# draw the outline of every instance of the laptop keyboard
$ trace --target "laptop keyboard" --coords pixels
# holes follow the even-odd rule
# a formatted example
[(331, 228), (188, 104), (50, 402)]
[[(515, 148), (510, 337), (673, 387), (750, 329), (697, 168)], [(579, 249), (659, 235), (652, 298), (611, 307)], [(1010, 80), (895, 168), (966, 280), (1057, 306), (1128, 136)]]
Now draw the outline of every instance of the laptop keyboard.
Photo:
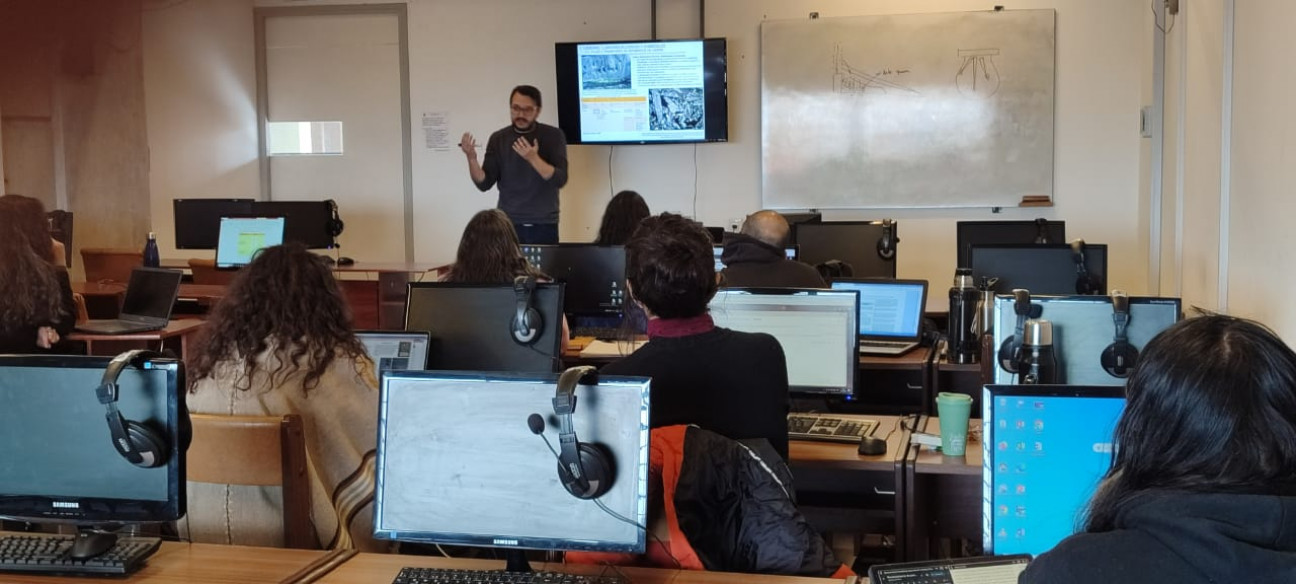
[(879, 341), (866, 340), (860, 341), (860, 345), (864, 347), (889, 348), (893, 348), (897, 349), (912, 346), (914, 342), (909, 342)]
[(870, 436), (878, 425), (876, 420), (813, 414), (789, 414), (787, 418), (788, 434), (790, 439), (852, 443), (858, 443), (862, 437)]

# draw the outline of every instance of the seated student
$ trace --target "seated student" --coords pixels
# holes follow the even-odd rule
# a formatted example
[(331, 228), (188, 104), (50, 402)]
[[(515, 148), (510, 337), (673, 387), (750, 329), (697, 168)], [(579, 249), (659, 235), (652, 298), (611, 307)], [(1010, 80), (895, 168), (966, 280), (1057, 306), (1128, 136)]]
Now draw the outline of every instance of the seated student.
[(594, 243), (600, 245), (624, 245), (633, 233), (641, 221), (650, 215), (650, 210), (643, 198), (636, 192), (632, 190), (623, 190), (615, 195), (606, 206), (597, 238)]
[[(539, 282), (551, 282), (551, 278), (532, 266), (522, 254), (515, 228), (506, 214), (498, 209), (487, 209), (476, 213), (465, 227), (456, 255), (456, 260), (442, 277), (440, 281), (476, 284), (512, 284), (517, 276), (535, 277)], [(561, 332), (561, 352), (567, 350), (570, 333), (568, 325), (564, 316)]]
[(782, 215), (774, 211), (762, 210), (747, 217), (738, 234), (731, 234), (726, 239), (721, 259), (726, 266), (723, 272), (723, 285), (727, 287), (778, 287), (827, 288), (826, 284), (817, 271), (809, 265), (786, 258), (785, 249), (790, 231), (789, 224)]
[[(311, 518), (321, 547), (381, 550), (386, 546), (372, 540), (373, 466), (376, 446), (378, 395), (375, 367), (352, 330), (350, 312), (332, 272), (321, 257), (311, 253), (298, 243), (266, 248), (235, 276), (226, 294), (213, 309), (189, 367), (189, 411), (204, 414), (273, 416), (295, 414), (302, 416), (311, 495)], [(187, 518), (179, 523), (194, 541), (260, 546), (282, 546), (282, 502), (277, 488), (189, 483)]]
[(1242, 582), (1250, 584), (1296, 582), (1296, 354), (1271, 331), (1255, 322), (1224, 316), (1204, 316), (1183, 321), (1157, 335), (1145, 348), (1126, 387), (1127, 406), (1116, 428), (1113, 465), (1091, 500), (1084, 529), (1033, 561), (1021, 577), (1020, 583), (1101, 582), (1111, 584)]
[(787, 425), (788, 391), (786, 363), (782, 348), (772, 336), (761, 333), (746, 333), (715, 327), (706, 307), (718, 288), (710, 237), (701, 225), (679, 215), (667, 213), (645, 219), (626, 245), (627, 293), (648, 317), (647, 330), (649, 341), (635, 352), (601, 369), (608, 375), (652, 376), (651, 421), (653, 428), (691, 423), (735, 440), (764, 438), (785, 461), (788, 453)]
[(75, 322), (76, 310), (67, 271), (61, 264), (61, 257), (55, 258), (43, 205), (35, 199), (13, 194), (0, 196), (0, 353), (37, 353), (51, 350), (70, 332)]

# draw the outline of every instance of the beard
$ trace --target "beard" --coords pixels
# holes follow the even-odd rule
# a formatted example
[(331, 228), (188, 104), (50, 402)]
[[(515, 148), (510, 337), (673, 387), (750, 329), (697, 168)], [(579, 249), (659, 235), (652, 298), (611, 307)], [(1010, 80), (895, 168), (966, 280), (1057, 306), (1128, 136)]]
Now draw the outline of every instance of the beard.
[(529, 122), (524, 118), (514, 118), (513, 122), (513, 126), (518, 130), (523, 131), (529, 131), (533, 129), (535, 125), (534, 121)]

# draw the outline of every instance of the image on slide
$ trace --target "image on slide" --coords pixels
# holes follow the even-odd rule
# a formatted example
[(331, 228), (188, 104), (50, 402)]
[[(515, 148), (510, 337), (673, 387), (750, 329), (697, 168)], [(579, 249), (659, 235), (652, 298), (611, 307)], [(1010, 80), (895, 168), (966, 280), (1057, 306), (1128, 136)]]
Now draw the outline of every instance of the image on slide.
[(649, 126), (652, 131), (673, 130), (692, 130), (703, 129), (705, 120), (703, 88), (649, 89)]
[(629, 54), (598, 54), (581, 56), (582, 84), (582, 90), (617, 89), (631, 89), (631, 66)]

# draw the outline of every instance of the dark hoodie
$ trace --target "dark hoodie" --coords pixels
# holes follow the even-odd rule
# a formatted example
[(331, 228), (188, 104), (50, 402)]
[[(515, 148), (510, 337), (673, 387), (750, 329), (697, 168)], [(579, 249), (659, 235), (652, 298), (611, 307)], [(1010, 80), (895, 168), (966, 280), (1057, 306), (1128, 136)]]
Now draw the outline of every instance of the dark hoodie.
[(1198, 583), (1278, 584), (1296, 582), (1296, 497), (1229, 494), (1198, 494), (1160, 491), (1140, 495), (1118, 511), (1113, 532), (1083, 533), (1067, 538), (1054, 549), (1036, 558), (1019, 578), (1019, 584), (1046, 583), (1050, 584), (1089, 583), (1119, 584)]
[(724, 277), (722, 285), (728, 287), (772, 287), (827, 288), (826, 284), (814, 268), (806, 264), (786, 259), (784, 250), (770, 245), (745, 234), (730, 234), (726, 238), (721, 258), (726, 267), (723, 271)]

